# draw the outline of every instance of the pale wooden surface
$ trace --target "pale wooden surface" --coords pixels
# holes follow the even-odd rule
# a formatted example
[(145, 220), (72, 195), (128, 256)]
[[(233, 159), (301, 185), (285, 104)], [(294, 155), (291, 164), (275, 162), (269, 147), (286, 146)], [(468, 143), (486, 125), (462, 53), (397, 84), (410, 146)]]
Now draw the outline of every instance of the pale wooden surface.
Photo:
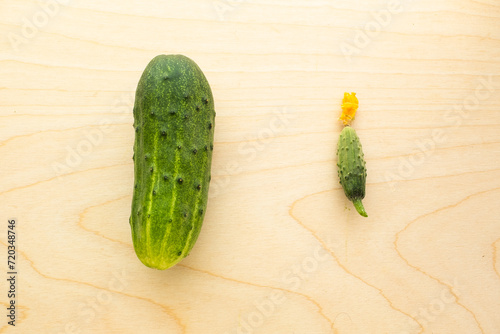
[[(64, 1), (45, 24), (39, 1), (0, 0), (0, 142), (0, 218), (4, 227), (9, 217), (18, 219), (19, 271), (18, 327), (8, 328), (2, 311), (1, 333), (379, 333), (500, 333), (500, 206), (500, 9), (498, 1), (401, 1), (402, 10), (385, 17), (383, 31), (361, 45), (360, 28), (377, 25), (374, 13), (390, 9), (387, 1), (117, 1)], [(132, 150), (133, 136), (131, 108), (135, 86), (148, 60), (160, 53), (182, 53), (194, 59), (206, 73), (216, 98), (217, 122), (211, 196), (203, 231), (191, 255), (171, 270), (160, 272), (143, 267), (133, 252), (128, 222), (133, 180)], [(339, 105), (344, 91), (356, 91), (361, 105), (354, 124), (363, 143), (368, 169), (367, 197), (364, 202), (369, 218), (358, 217), (338, 185), (334, 154), (340, 128)], [(22, 27), (36, 16), (41, 27), (14, 49), (8, 39), (23, 34)], [(6, 257), (6, 227), (1, 228), (2, 260)], [(352, 57), (345, 57), (345, 45), (361, 46)], [(2, 283), (2, 307), (6, 305), (6, 288)], [(83, 156), (70, 156), (69, 151), (83, 150)]]

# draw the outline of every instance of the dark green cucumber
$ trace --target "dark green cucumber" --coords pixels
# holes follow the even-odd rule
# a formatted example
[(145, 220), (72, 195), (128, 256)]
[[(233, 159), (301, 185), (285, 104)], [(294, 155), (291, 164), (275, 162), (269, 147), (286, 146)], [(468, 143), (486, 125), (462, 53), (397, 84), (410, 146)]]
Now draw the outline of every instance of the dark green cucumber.
[(337, 151), (338, 163), (337, 161), (339, 179), (347, 198), (352, 201), (358, 213), (367, 218), (367, 214), (363, 206), (362, 200), (365, 196), (366, 175), (367, 176), (364, 156), (359, 138), (353, 128), (349, 126), (345, 126), (341, 132), (338, 144)]
[(162, 270), (171, 267), (187, 256), (198, 238), (206, 210), (209, 187), (214, 135), (215, 118), (214, 101), (208, 81), (201, 70), (193, 60), (181, 55), (158, 55), (148, 64), (141, 77), (137, 87), (133, 113), (135, 133), (134, 152), (134, 176), (135, 180), (130, 221), (135, 252), (142, 263), (149, 267)]

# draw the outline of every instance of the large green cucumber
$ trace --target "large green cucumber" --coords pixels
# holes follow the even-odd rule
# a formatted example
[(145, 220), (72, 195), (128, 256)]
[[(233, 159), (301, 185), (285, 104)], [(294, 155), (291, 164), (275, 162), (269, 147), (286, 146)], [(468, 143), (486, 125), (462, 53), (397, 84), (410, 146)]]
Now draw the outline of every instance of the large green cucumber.
[(137, 87), (133, 112), (135, 133), (134, 152), (134, 176), (135, 180), (130, 221), (132, 235), (135, 252), (142, 263), (149, 267), (162, 270), (171, 267), (187, 256), (198, 238), (206, 210), (208, 195), (213, 146), (215, 119), (214, 101), (209, 84), (204, 74), (194, 61), (182, 55), (159, 55), (150, 61), (143, 73)]
[(353, 128), (349, 126), (345, 126), (341, 132), (338, 144), (337, 151), (338, 163), (337, 161), (339, 179), (347, 198), (352, 201), (356, 209), (360, 215), (367, 217), (367, 214), (363, 206), (362, 200), (365, 196), (366, 175), (367, 176), (364, 156), (359, 138)]

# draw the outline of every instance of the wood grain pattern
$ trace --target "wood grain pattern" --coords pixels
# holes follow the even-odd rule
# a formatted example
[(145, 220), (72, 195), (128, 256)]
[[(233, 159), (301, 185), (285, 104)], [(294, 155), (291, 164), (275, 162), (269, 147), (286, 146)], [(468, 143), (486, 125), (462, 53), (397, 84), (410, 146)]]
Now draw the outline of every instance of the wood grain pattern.
[[(313, 333), (489, 333), (500, 333), (500, 206), (500, 8), (496, 1), (298, 1), (116, 1), (65, 1), (1, 0), (0, 5), (0, 157), (0, 213), (4, 227), (10, 217), (18, 220), (18, 315), (16, 328), (7, 325), (3, 315), (0, 333)], [(133, 142), (132, 111), (134, 91), (142, 71), (152, 56), (179, 52), (193, 58), (206, 73), (216, 99), (217, 125), (209, 205), (201, 235), (190, 256), (172, 269), (161, 272), (145, 268), (134, 255), (128, 223), (133, 183), (132, 146)], [(342, 125), (337, 121), (343, 92), (356, 92), (361, 104), (354, 125), (363, 144), (368, 171), (367, 194), (364, 204), (370, 218), (358, 216), (338, 185), (334, 152)], [(7, 287), (2, 283), (1, 306), (7, 306)], [(7, 254), (6, 232), (1, 233), (1, 253)]]

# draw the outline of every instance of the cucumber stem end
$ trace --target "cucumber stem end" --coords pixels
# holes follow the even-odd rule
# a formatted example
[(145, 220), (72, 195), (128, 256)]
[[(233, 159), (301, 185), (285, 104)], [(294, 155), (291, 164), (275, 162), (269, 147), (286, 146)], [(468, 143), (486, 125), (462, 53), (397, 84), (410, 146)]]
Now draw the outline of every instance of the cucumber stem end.
[(368, 217), (368, 216), (365, 210), (361, 200), (359, 199), (355, 199), (357, 200), (353, 200), (353, 202), (354, 206), (359, 214), (364, 217)]

